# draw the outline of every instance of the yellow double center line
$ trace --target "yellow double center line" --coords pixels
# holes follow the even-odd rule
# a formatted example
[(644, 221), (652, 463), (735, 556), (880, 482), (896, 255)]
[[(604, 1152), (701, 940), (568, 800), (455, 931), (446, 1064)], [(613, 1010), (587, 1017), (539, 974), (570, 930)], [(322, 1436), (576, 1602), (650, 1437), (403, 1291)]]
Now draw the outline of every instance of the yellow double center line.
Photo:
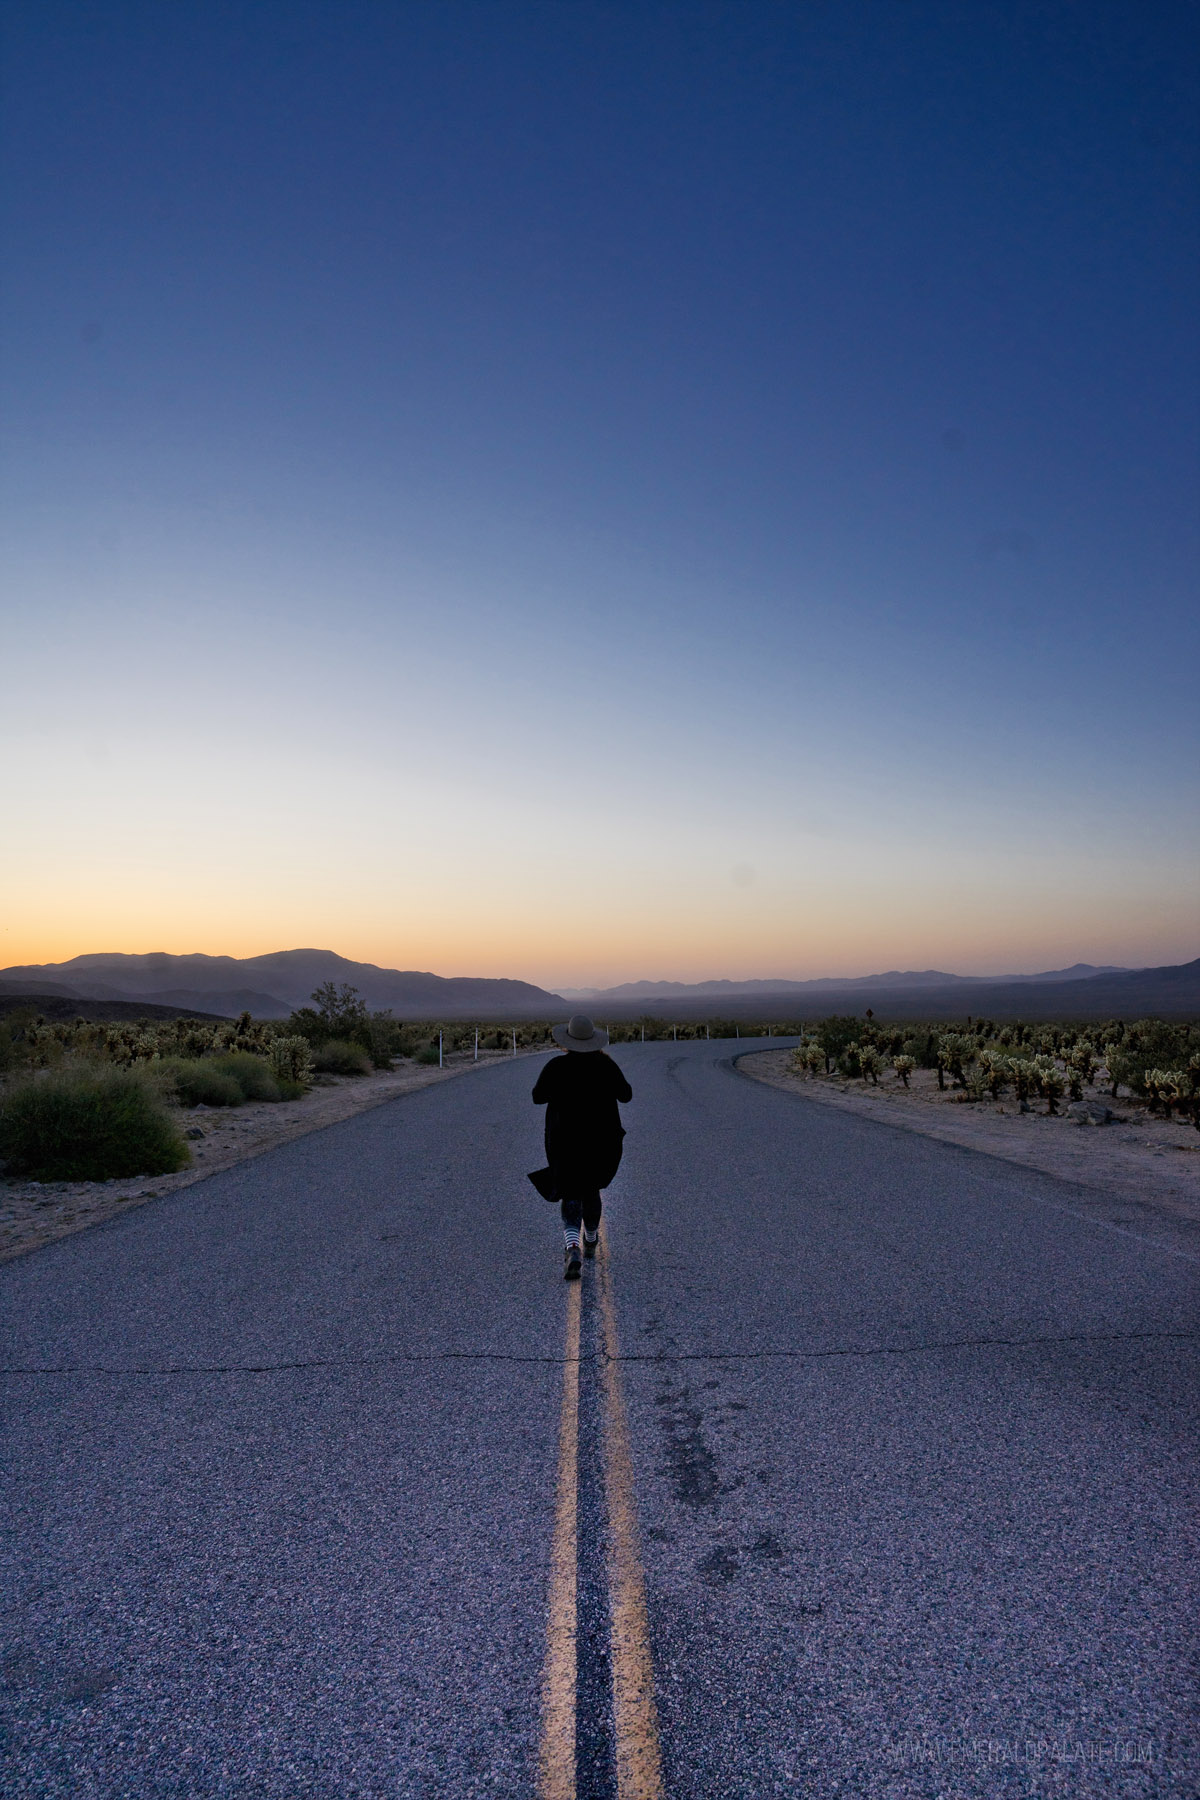
[(539, 1786), (539, 1800), (576, 1800), (577, 1577), (578, 1454), (581, 1282), (573, 1282), (568, 1290), (566, 1339), (561, 1409), (555, 1526), (552, 1546), (547, 1644), (543, 1670)]
[[(644, 1579), (640, 1555), (631, 1451), (621, 1382), (617, 1325), (606, 1245), (602, 1238), (597, 1260), (604, 1355), (604, 1449), (605, 1487), (610, 1537), (609, 1576), (615, 1753), (618, 1800), (662, 1800), (664, 1794)], [(572, 1283), (567, 1294), (567, 1318), (555, 1524), (552, 1547), (547, 1643), (543, 1674), (538, 1800), (576, 1800), (577, 1609), (581, 1283)]]

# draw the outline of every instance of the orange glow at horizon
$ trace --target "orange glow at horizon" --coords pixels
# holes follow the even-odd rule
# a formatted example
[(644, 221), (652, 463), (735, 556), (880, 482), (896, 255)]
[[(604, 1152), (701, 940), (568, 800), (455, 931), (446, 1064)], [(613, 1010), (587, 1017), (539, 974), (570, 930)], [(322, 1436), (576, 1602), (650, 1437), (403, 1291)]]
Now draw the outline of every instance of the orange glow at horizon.
[(1142, 909), (1134, 925), (1107, 915), (1102, 903), (1047, 931), (1043, 908), (1029, 907), (1024, 917), (998, 905), (990, 918), (976, 907), (955, 907), (953, 916), (930, 918), (924, 902), (891, 914), (885, 926), (869, 912), (828, 903), (799, 909), (780, 896), (740, 905), (718, 920), (706, 909), (679, 917), (669, 907), (644, 900), (579, 905), (540, 899), (533, 917), (520, 905), (481, 907), (408, 903), (400, 916), (381, 906), (248, 906), (235, 897), (206, 893), (188, 904), (183, 896), (140, 893), (136, 899), (94, 892), (83, 916), (70, 895), (45, 895), (35, 917), (10, 908), (0, 928), (0, 966), (59, 963), (88, 952), (203, 954), (248, 958), (300, 947), (329, 949), (353, 961), (451, 975), (509, 977), (547, 986), (605, 986), (642, 978), (678, 980), (849, 977), (896, 969), (936, 968), (959, 974), (996, 975), (1066, 966), (1078, 960), (1138, 967), (1185, 961), (1197, 953), (1189, 906), (1164, 902), (1153, 914)]

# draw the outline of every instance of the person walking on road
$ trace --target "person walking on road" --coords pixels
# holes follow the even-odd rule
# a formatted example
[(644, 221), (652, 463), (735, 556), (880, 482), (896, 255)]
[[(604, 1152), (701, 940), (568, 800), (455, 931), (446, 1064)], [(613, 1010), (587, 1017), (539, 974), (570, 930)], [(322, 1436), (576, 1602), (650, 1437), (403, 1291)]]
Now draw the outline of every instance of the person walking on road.
[(577, 1280), (581, 1273), (581, 1226), (583, 1255), (595, 1255), (602, 1209), (601, 1190), (611, 1184), (621, 1160), (624, 1132), (618, 1105), (632, 1100), (632, 1089), (617, 1064), (605, 1053), (609, 1035), (581, 1014), (552, 1029), (552, 1038), (568, 1054), (552, 1059), (541, 1072), (531, 1095), (535, 1104), (546, 1105), (545, 1145), (548, 1167), (531, 1173), (529, 1178), (545, 1199), (560, 1202), (564, 1237), (564, 1278)]

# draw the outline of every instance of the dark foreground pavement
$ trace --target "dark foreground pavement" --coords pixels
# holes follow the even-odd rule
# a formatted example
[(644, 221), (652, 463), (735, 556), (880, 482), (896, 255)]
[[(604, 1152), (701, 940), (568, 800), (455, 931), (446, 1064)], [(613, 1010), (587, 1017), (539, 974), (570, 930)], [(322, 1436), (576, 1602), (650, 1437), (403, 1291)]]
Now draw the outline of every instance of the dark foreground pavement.
[[(1196, 1709), (1197, 1263), (1173, 1249), (1086, 1218), (1072, 1185), (759, 1086), (729, 1066), (728, 1044), (622, 1048), (634, 1091), (627, 1158), (606, 1212), (667, 1794), (678, 1800), (767, 1796), (1196, 1796), (1200, 1789)], [(565, 1311), (554, 1216), (523, 1179), (538, 1160), (540, 1117), (527, 1102), (537, 1064), (524, 1060), (407, 1096), (0, 1270), (4, 1369), (3, 1792), (5, 1796), (529, 1797), (537, 1792), (539, 1705), (557, 1469)], [(595, 1268), (583, 1289), (579, 1451), (580, 1797), (615, 1793), (598, 1542), (606, 1529)]]

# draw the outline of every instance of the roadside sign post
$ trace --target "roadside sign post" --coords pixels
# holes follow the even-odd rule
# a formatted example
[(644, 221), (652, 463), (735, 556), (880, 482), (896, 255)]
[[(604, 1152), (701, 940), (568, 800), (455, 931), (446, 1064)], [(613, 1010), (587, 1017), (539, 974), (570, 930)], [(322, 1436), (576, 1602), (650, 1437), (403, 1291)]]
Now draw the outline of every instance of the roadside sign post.
[(438, 1064), (440, 1070), (443, 1066), (443, 1032), (439, 1030), (439, 1049)]

